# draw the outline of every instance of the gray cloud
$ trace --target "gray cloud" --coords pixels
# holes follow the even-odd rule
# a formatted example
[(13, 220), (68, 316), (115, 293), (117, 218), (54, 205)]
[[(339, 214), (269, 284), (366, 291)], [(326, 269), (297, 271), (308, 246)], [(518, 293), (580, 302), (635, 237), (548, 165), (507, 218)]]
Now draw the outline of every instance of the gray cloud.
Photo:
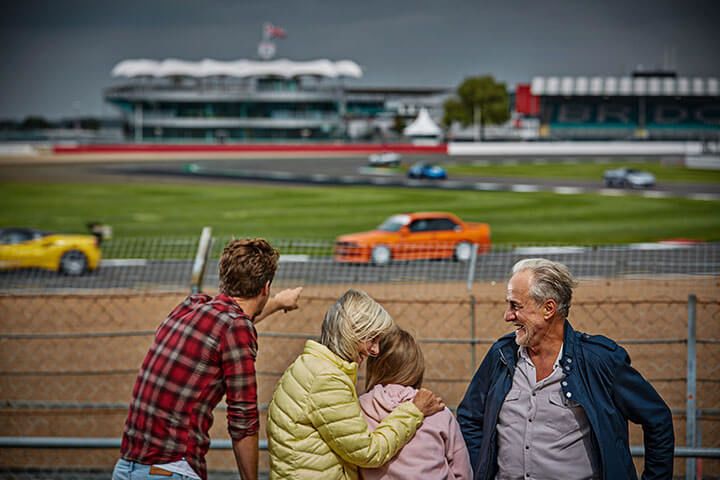
[(278, 56), (297, 60), (319, 58), (352, 59), (364, 67), (363, 79), (347, 83), (378, 86), (456, 86), (465, 76), (488, 72), (510, 84), (529, 81), (534, 75), (625, 75), (638, 65), (661, 67), (666, 52), (674, 52), (675, 65), (681, 75), (720, 76), (720, 35), (716, 34), (720, 18), (720, 7), (716, 1), (622, 0), (471, 1), (371, 0), (360, 2), (321, 0), (289, 1), (193, 0), (28, 0), (3, 2), (0, 8), (0, 42), (3, 60), (0, 72), (0, 117), (21, 118), (31, 113), (54, 117), (78, 114), (113, 114), (111, 108), (102, 104), (102, 89), (114, 83), (109, 72), (117, 62), (127, 58), (237, 59), (254, 57), (263, 22), (270, 21), (287, 29), (288, 39), (278, 41)]

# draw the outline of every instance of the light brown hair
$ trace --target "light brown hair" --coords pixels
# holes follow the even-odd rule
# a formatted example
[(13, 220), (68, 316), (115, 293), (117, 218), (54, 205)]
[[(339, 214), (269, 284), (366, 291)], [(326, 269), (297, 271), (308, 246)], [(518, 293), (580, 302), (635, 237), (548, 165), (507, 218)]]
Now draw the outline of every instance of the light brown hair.
[(258, 296), (267, 282), (272, 282), (277, 269), (279, 254), (266, 240), (260, 238), (229, 241), (223, 251), (219, 263), (219, 291), (232, 297), (251, 298)]
[(421, 387), (425, 371), (424, 358), (421, 348), (411, 334), (402, 329), (397, 328), (382, 338), (380, 344), (380, 354), (376, 357), (368, 357), (366, 371), (366, 391), (370, 390), (376, 385), (397, 384), (417, 388)]

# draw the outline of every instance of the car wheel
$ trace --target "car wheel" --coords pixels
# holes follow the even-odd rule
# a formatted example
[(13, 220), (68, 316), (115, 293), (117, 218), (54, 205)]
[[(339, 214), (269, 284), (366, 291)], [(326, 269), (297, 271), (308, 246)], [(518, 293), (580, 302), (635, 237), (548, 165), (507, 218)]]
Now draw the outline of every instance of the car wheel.
[(465, 242), (459, 242), (455, 247), (454, 258), (455, 260), (463, 263), (469, 261), (472, 255), (472, 244)]
[(60, 273), (71, 276), (76, 276), (81, 275), (86, 272), (88, 263), (87, 258), (81, 251), (75, 250), (71, 250), (65, 253), (64, 253), (60, 260), (59, 269)]
[(390, 250), (387, 246), (381, 245), (373, 248), (371, 254), (371, 260), (373, 264), (381, 266), (390, 263), (391, 258), (391, 254)]

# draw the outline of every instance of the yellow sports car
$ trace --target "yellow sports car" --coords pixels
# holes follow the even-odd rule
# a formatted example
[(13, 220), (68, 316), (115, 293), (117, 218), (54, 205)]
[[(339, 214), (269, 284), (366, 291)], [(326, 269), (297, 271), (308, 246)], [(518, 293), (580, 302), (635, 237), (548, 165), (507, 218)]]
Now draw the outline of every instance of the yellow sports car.
[(1, 228), (0, 233), (0, 269), (37, 268), (55, 271), (67, 275), (81, 275), (98, 267), (101, 258), (100, 243), (101, 237), (97, 235), (86, 235), (56, 234), (28, 228)]

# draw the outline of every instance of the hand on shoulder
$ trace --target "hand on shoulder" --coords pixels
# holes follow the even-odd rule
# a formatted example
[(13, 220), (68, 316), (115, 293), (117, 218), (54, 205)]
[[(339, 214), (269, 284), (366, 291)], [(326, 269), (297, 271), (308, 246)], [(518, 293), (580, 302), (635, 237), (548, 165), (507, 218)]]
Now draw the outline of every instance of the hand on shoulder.
[(441, 411), (446, 407), (442, 399), (431, 391), (424, 388), (420, 388), (417, 393), (413, 401), (416, 406), (423, 414), (426, 417), (430, 416)]

